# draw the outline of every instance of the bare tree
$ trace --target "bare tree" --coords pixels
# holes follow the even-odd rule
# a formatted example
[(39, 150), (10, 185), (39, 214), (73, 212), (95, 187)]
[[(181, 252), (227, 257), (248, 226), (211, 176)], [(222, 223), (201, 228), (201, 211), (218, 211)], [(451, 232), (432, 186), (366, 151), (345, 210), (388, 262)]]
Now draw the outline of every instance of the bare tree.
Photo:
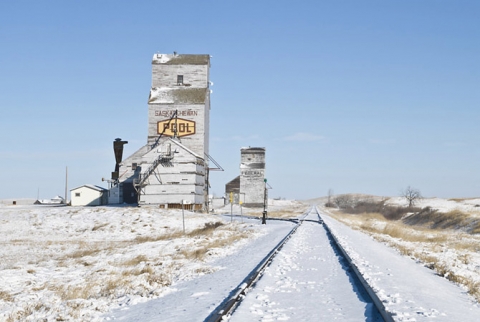
[(328, 192), (328, 199), (326, 204), (324, 205), (327, 207), (334, 207), (334, 205), (332, 201), (333, 196), (334, 194), (333, 189), (329, 189)]
[(406, 189), (401, 192), (401, 196), (403, 197), (408, 201), (409, 205), (408, 207), (410, 208), (416, 204), (422, 198), (420, 190), (414, 188), (410, 186), (409, 185)]

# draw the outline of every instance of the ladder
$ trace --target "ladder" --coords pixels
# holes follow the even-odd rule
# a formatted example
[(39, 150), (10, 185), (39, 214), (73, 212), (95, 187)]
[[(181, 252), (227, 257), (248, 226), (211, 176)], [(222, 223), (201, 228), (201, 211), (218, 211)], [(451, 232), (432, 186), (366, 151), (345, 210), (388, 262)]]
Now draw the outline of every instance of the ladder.
[(133, 184), (136, 191), (140, 194), (141, 189), (145, 186), (145, 183), (148, 178), (155, 170), (160, 164), (169, 164), (173, 158), (173, 152), (169, 152), (171, 153), (161, 153), (154, 161), (146, 170), (146, 171), (140, 173), (138, 177), (133, 180)]

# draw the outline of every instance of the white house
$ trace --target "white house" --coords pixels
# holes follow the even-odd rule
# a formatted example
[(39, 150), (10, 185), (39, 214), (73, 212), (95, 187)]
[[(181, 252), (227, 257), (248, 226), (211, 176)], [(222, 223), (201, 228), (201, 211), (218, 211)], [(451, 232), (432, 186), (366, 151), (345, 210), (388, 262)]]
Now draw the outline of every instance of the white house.
[(95, 185), (87, 184), (70, 190), (71, 192), (71, 206), (95, 206), (107, 204), (108, 190), (102, 187), (97, 186)]

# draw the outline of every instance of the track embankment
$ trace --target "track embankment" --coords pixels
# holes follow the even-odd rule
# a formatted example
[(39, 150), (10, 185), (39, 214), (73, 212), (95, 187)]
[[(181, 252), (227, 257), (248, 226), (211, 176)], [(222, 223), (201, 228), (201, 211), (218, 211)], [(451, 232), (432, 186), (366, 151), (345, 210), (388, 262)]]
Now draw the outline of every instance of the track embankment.
[(205, 321), (219, 321), (227, 317), (232, 321), (252, 321), (268, 319), (277, 320), (315, 320), (324, 321), (337, 320), (360, 321), (394, 321), (376, 300), (372, 299), (371, 290), (366, 289), (369, 284), (364, 284), (348, 257), (324, 224), (316, 208), (312, 208), (310, 211), (300, 216), (297, 224), (286, 238), (275, 247), (271, 252), (230, 296)]

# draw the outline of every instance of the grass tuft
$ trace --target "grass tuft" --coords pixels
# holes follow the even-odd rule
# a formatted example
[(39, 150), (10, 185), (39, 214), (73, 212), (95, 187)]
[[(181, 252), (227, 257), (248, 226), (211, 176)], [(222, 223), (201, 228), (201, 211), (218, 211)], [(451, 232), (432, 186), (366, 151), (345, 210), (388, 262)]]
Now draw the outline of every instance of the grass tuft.
[(0, 291), (0, 300), (3, 300), (5, 302), (13, 302), (13, 296), (9, 293), (4, 291)]
[(123, 266), (136, 266), (141, 263), (143, 262), (147, 262), (148, 260), (148, 258), (144, 255), (139, 255), (122, 263)]

